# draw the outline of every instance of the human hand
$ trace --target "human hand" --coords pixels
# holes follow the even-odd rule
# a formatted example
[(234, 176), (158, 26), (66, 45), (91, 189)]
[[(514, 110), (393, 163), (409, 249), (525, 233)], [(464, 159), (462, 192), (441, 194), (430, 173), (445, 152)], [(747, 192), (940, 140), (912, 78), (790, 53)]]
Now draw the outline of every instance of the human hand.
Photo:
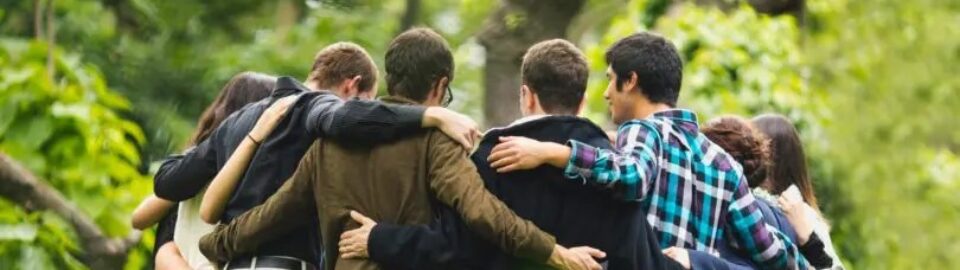
[(497, 172), (502, 173), (535, 168), (545, 163), (549, 163), (557, 167), (563, 167), (565, 164), (570, 152), (569, 148), (559, 144), (547, 142), (542, 142), (523, 137), (506, 136), (500, 138), (500, 143), (493, 148), (487, 160), (492, 168), (497, 169)]
[(350, 211), (350, 217), (355, 221), (361, 224), (359, 228), (347, 231), (341, 234), (339, 244), (339, 252), (342, 259), (363, 259), (369, 257), (368, 246), (368, 239), (373, 227), (377, 224), (375, 221), (355, 211)]
[(548, 265), (557, 269), (582, 270), (599, 270), (603, 268), (593, 258), (603, 258), (607, 255), (603, 252), (594, 248), (585, 246), (576, 247), (568, 249), (560, 245), (556, 245), (548, 261)]
[(688, 251), (686, 249), (675, 247), (670, 247), (662, 251), (664, 255), (678, 262), (682, 266), (686, 269), (691, 269), (691, 264)]
[(288, 110), (291, 108), (293, 103), (297, 100), (298, 96), (287, 96), (276, 101), (261, 114), (254, 127), (249, 134), (255, 141), (262, 143), (267, 138), (277, 125), (283, 118)]
[(802, 199), (795, 196), (788, 196), (787, 194), (783, 194), (777, 198), (780, 207), (790, 223), (794, 228), (797, 234), (798, 245), (806, 244), (814, 230), (815, 224), (816, 221), (810, 216), (806, 214), (806, 212), (810, 206), (805, 203)]
[(439, 129), (448, 136), (458, 142), (468, 151), (472, 150), (475, 143), (480, 136), (479, 127), (475, 121), (467, 116), (445, 108), (439, 107), (428, 107), (424, 113), (422, 123), (422, 127), (435, 127)]

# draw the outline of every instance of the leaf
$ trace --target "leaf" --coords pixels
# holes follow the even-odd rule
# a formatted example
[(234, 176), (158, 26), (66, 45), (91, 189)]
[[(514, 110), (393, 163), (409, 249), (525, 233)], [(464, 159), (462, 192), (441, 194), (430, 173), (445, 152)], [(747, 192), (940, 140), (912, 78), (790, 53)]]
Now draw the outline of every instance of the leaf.
[(22, 223), (20, 224), (0, 224), (0, 241), (9, 241), (13, 240), (31, 242), (36, 238), (37, 234), (37, 229), (35, 225), (26, 223)]

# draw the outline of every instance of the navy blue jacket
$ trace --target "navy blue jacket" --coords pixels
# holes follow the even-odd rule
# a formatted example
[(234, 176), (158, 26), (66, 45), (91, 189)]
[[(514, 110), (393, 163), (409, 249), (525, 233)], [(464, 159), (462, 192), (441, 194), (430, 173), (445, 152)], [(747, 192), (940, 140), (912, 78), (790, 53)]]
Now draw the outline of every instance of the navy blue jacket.
[[(501, 136), (525, 136), (536, 140), (560, 143), (573, 139), (601, 148), (612, 148), (606, 133), (588, 120), (572, 116), (547, 116), (542, 118), (488, 131), (472, 158), (488, 189), (521, 217), (529, 220), (545, 231), (555, 236), (558, 243), (567, 247), (587, 245), (605, 251), (608, 257), (601, 262), (609, 269), (680, 269), (679, 265), (662, 255), (653, 231), (645, 218), (645, 213), (638, 203), (628, 203), (612, 200), (610, 192), (583, 185), (584, 181), (565, 178), (561, 169), (545, 165), (531, 170), (500, 174), (490, 167), (486, 159)], [(438, 206), (436, 220), (429, 225), (405, 226), (382, 224), (375, 226), (368, 241), (370, 258), (388, 269), (510, 269), (543, 268), (540, 264), (514, 258), (502, 252), (467, 229), (456, 212), (446, 207)]]

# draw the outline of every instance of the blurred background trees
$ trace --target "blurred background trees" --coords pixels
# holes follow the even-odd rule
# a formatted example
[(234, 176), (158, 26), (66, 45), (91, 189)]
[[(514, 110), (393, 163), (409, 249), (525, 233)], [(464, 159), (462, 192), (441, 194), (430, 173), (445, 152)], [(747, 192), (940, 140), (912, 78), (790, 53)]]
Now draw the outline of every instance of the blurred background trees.
[(0, 2), (0, 207), (0, 269), (149, 269), (153, 233), (137, 234), (126, 225), (135, 203), (151, 191), (151, 164), (168, 154), (181, 150), (200, 112), (233, 74), (247, 70), (304, 78), (317, 50), (335, 41), (348, 40), (366, 47), (381, 67), (386, 45), (396, 33), (413, 26), (430, 26), (449, 39), (457, 61), (454, 107), (491, 127), (507, 123), (518, 115), (519, 59), (529, 45), (546, 38), (567, 38), (582, 47), (592, 67), (586, 116), (611, 128), (601, 92), (605, 85), (603, 51), (616, 40), (636, 31), (657, 31), (675, 42), (686, 63), (681, 105), (699, 111), (703, 120), (723, 114), (754, 115), (767, 112), (783, 113), (797, 122), (806, 145), (823, 211), (832, 222), (835, 245), (850, 268), (939, 269), (960, 266), (960, 172), (960, 95), (956, 64), (960, 62), (960, 2), (947, 0), (890, 1), (812, 0), (609, 0), (503, 0), (499, 1), (345, 0), (211, 1), (155, 0), (26, 0)]

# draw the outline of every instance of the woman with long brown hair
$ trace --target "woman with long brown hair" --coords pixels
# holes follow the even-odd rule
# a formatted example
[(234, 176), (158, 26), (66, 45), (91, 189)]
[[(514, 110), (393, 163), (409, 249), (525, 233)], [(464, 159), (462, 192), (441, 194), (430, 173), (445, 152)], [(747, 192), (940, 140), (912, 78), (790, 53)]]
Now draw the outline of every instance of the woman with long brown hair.
[[(196, 247), (199, 236), (213, 229), (199, 220), (198, 211), (199, 197), (179, 203), (179, 211), (170, 214), (170, 210), (177, 204), (159, 198), (152, 194), (137, 207), (132, 216), (132, 226), (137, 229), (145, 229), (159, 222), (155, 244), (155, 269), (185, 269), (212, 268)], [(253, 72), (243, 72), (233, 77), (220, 92), (211, 105), (209, 105), (198, 120), (197, 128), (190, 140), (187, 151), (207, 138), (229, 115), (250, 103), (258, 101), (269, 96), (275, 85), (276, 77)], [(282, 117), (290, 103), (286, 102), (277, 102), (264, 113), (250, 134), (259, 134), (261, 138), (270, 133)]]
[[(829, 227), (827, 222), (820, 212), (812, 182), (809, 177), (804, 149), (798, 133), (792, 121), (782, 115), (766, 114), (755, 117), (752, 121), (755, 128), (769, 138), (771, 152), (774, 157), (773, 161), (770, 165), (768, 176), (761, 186), (773, 194), (781, 195), (778, 202), (780, 207), (796, 230), (800, 243), (814, 237), (818, 238), (823, 242), (825, 250), (833, 260), (833, 264), (829, 269), (844, 269), (833, 247), (829, 232)], [(798, 191), (799, 196), (789, 196), (790, 190), (794, 185)]]
[[(834, 262), (836, 257), (831, 253), (832, 247), (828, 250), (824, 247), (827, 243), (821, 240), (810, 237), (811, 232), (807, 232), (803, 239), (799, 239), (800, 230), (796, 229), (797, 224), (779, 207), (780, 201), (777, 196), (771, 195), (771, 191), (766, 188), (770, 173), (770, 168), (773, 163), (772, 149), (769, 140), (760, 132), (754, 129), (749, 121), (743, 118), (734, 116), (725, 116), (708, 121), (702, 129), (704, 136), (722, 149), (741, 165), (742, 171), (753, 194), (757, 198), (756, 205), (763, 214), (763, 222), (783, 233), (797, 245), (801, 254), (814, 266), (820, 269), (828, 268), (835, 269), (839, 264)], [(664, 253), (687, 267), (709, 269), (717, 268), (732, 269), (756, 269), (748, 258), (742, 257), (725, 245), (721, 243), (720, 258), (701, 251), (689, 251), (677, 248), (668, 248)]]

